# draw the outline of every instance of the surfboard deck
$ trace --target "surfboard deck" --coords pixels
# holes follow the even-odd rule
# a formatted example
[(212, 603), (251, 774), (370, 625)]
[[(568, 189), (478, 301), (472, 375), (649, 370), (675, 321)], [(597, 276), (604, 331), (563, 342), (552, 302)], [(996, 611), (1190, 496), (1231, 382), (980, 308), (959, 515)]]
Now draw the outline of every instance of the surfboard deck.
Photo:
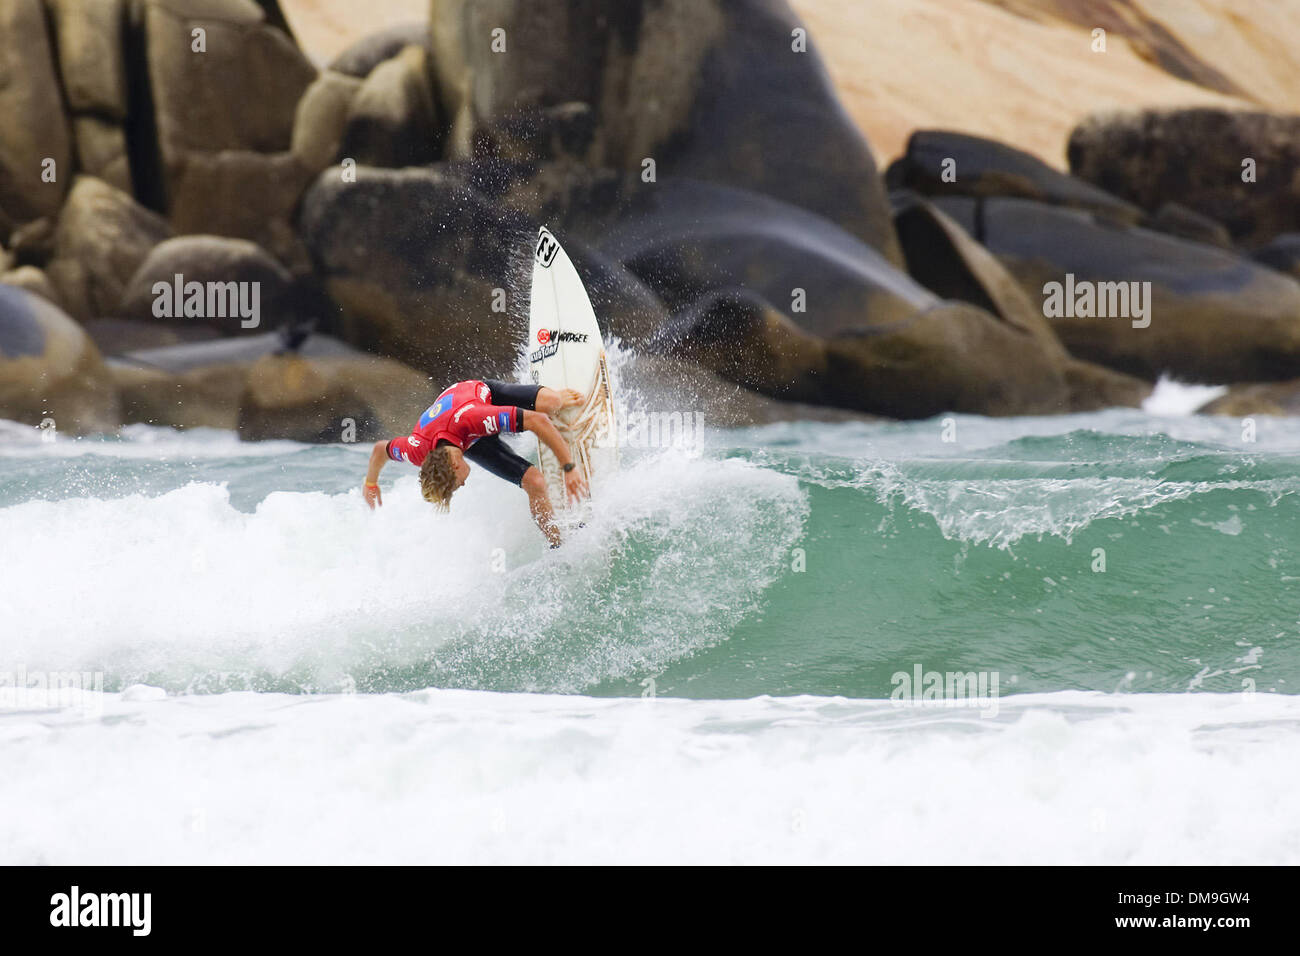
[[(580, 276), (557, 239), (545, 227), (541, 227), (534, 249), (530, 299), (530, 322), (527, 354), (530, 379), (536, 384), (555, 389), (575, 389), (587, 398), (582, 405), (561, 410), (555, 417), (571, 447), (577, 468), (591, 488), (617, 468), (617, 450), (612, 439), (615, 434), (615, 399), (600, 327)], [(556, 457), (539, 440), (537, 457), (556, 508), (567, 507), (562, 470)]]

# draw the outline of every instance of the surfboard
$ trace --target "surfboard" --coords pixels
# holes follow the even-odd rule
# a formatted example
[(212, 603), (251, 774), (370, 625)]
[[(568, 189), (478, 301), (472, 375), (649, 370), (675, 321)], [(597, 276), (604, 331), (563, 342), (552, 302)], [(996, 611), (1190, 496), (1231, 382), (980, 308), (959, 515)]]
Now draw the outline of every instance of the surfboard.
[[(530, 300), (530, 321), (527, 356), (530, 379), (536, 384), (556, 389), (575, 389), (586, 398), (581, 405), (564, 409), (554, 416), (573, 453), (575, 463), (591, 489), (617, 467), (617, 449), (614, 442), (616, 406), (601, 331), (587, 293), (578, 272), (554, 235), (542, 226), (534, 248)], [(555, 456), (539, 440), (537, 457), (557, 509), (566, 505), (562, 471)]]

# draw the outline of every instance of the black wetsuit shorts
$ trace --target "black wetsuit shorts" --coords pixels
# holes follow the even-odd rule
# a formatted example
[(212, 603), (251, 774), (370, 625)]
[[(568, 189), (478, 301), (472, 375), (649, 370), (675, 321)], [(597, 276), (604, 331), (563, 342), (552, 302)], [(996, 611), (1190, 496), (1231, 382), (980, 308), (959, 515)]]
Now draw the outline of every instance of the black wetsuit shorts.
[[(524, 474), (533, 464), (509, 449), (497, 434), (477, 439), (464, 453), (466, 458), (493, 474), (517, 485), (521, 485)], [(490, 404), (501, 406), (515, 406), (528, 410), (535, 410), (536, 398), (541, 386), (526, 384), (506, 383), (493, 380), (483, 380), (491, 391)]]

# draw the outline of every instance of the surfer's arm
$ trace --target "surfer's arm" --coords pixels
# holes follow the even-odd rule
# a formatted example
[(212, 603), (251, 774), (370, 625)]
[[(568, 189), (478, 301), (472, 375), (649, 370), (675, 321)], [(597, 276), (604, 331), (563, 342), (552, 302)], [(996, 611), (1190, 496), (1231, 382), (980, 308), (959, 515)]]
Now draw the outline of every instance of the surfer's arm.
[[(573, 459), (568, 444), (545, 413), (527, 410), (523, 410), (523, 429), (534, 433), (553, 453), (561, 466), (572, 463)], [(586, 492), (585, 483), (575, 469), (570, 469), (564, 475), (565, 485), (570, 497), (576, 497)]]
[(370, 457), (363, 490), (363, 497), (372, 510), (376, 504), (382, 505), (382, 499), (378, 484), (378, 479), (380, 472), (388, 460), (387, 448), (389, 444), (387, 440), (380, 440), (375, 443)]

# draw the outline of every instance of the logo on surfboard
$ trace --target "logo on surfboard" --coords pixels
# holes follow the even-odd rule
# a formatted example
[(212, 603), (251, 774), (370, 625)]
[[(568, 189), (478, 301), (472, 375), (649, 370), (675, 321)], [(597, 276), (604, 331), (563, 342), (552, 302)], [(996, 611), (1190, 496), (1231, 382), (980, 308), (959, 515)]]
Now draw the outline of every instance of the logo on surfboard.
[(549, 268), (560, 248), (556, 239), (543, 227), (539, 232), (539, 236), (535, 252), (535, 261), (544, 268)]
[(542, 347), (530, 353), (530, 363), (538, 363), (556, 354), (560, 344), (565, 342), (586, 343), (590, 335), (586, 333), (542, 329), (538, 329), (537, 338)]

